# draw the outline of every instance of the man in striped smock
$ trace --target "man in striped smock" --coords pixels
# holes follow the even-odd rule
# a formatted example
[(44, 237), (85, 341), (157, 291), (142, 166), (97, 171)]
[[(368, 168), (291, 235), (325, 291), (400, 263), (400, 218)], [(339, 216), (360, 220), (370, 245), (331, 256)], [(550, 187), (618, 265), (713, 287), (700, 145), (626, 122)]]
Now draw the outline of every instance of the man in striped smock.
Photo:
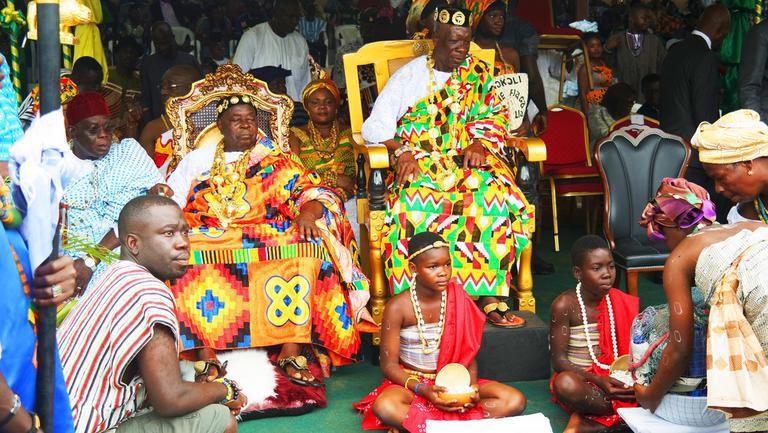
[(116, 428), (119, 433), (159, 431), (217, 433), (238, 431), (232, 413), (237, 413), (246, 400), (235, 384), (227, 379), (218, 379), (213, 382), (197, 383), (183, 381), (179, 370), (178, 349), (178, 325), (173, 294), (162, 281), (184, 275), (189, 259), (188, 226), (178, 206), (165, 196), (139, 196), (126, 204), (119, 216), (118, 228), (121, 245), (121, 259), (111, 265), (101, 274), (64, 321), (58, 331), (64, 375), (72, 406), (76, 433), (96, 433)]

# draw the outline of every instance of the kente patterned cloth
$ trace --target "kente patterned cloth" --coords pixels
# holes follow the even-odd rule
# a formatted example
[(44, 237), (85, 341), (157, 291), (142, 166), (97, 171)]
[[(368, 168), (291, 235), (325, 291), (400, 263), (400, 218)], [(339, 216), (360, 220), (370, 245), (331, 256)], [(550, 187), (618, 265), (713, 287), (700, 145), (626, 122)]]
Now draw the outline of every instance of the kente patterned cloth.
[[(386, 261), (385, 269), (395, 294), (407, 288), (411, 277), (407, 264), (407, 239), (422, 231), (439, 232), (451, 245), (452, 265), (460, 286), (473, 296), (508, 296), (513, 272), (520, 254), (527, 245), (526, 224), (533, 215), (526, 199), (515, 183), (514, 176), (503, 157), (508, 116), (492, 89), (492, 76), (485, 62), (470, 56), (453, 73), (461, 81), (456, 92), (447, 84), (435, 94), (435, 104), (438, 109), (434, 126), (440, 129), (440, 136), (434, 139), (437, 147), (433, 149), (428, 136), (430, 117), (428, 113), (429, 95), (417, 101), (399, 120), (395, 139), (413, 147), (421, 172), (403, 187), (392, 183), (383, 233), (383, 254)], [(455, 157), (474, 140), (478, 140), (486, 149), (487, 164), (479, 168), (464, 169), (453, 161)], [(455, 100), (461, 107), (455, 115), (449, 108)]]
[[(639, 313), (639, 298), (625, 293), (612, 287), (608, 293), (613, 309), (614, 326), (616, 331), (617, 349), (619, 356), (629, 354), (631, 338), (630, 332), (633, 319)], [(606, 365), (611, 365), (614, 361), (610, 323), (610, 316), (607, 311), (608, 306), (604, 296), (597, 307), (598, 314), (597, 319), (598, 343), (601, 355), (596, 355), (597, 361)], [(584, 416), (588, 419), (605, 426), (610, 427), (619, 423), (621, 419), (616, 410), (621, 408), (638, 406), (636, 402), (614, 400), (610, 400), (613, 408), (613, 414), (600, 416), (590, 415)], [(557, 400), (553, 391), (553, 383), (558, 373), (555, 372), (550, 381), (550, 390), (552, 394), (552, 400), (571, 414), (574, 410)], [(591, 367), (585, 370), (599, 376), (607, 376), (610, 372), (592, 363)], [(587, 382), (592, 386), (599, 389), (595, 383)]]
[[(333, 192), (320, 186), (320, 178), (281, 152), (268, 138), (263, 139), (252, 149), (240, 204), (246, 206), (225, 229), (209, 206), (214, 197), (210, 182), (210, 171), (216, 146), (209, 146), (193, 151), (183, 159), (167, 182), (176, 192), (175, 200), (182, 203), (185, 216), (190, 225), (191, 265), (184, 276), (171, 284), (177, 304), (183, 350), (205, 347), (221, 350), (279, 345), (287, 342), (315, 344), (316, 349), (326, 352), (334, 365), (345, 364), (354, 359), (360, 344), (357, 320), (364, 312), (368, 297), (368, 281), (357, 266), (356, 246), (350, 224), (345, 217), (339, 199)], [(304, 241), (291, 224), (305, 202), (320, 201), (326, 209), (318, 223), (323, 233), (322, 241)], [(227, 169), (232, 169), (241, 153), (226, 152)], [(198, 174), (185, 180), (184, 176), (197, 170)]]
[[(711, 307), (708, 324), (707, 347), (707, 380), (708, 388), (707, 401), (708, 407), (723, 410), (738, 408), (752, 408), (758, 411), (765, 411), (768, 400), (764, 390), (768, 383), (768, 366), (765, 361), (768, 350), (768, 229), (762, 228), (753, 231), (744, 230), (720, 242), (715, 243), (701, 250), (696, 266), (695, 281)], [(731, 431), (739, 432), (768, 430), (768, 412), (755, 417), (742, 419), (730, 418), (729, 422)]]
[[(463, 0), (458, 2), (459, 7), (463, 7), (470, 11), (470, 15), (471, 25), (473, 32), (477, 29), (479, 23), (487, 9), (492, 5), (494, 5), (506, 13), (507, 4), (507, 0)], [(499, 3), (498, 6), (494, 4)]]
[(316, 172), (322, 178), (324, 173), (332, 172), (348, 176), (355, 176), (356, 168), (354, 157), (353, 141), (350, 129), (339, 132), (337, 149), (332, 156), (324, 156), (317, 152), (313, 143), (308, 134), (298, 127), (295, 127), (290, 129), (298, 138), (301, 142), (299, 157), (304, 166), (309, 170)]
[(155, 142), (155, 151), (153, 159), (155, 164), (158, 168), (163, 176), (167, 176), (172, 169), (170, 166), (172, 160), (174, 139), (173, 136), (173, 130), (169, 129), (160, 135)]

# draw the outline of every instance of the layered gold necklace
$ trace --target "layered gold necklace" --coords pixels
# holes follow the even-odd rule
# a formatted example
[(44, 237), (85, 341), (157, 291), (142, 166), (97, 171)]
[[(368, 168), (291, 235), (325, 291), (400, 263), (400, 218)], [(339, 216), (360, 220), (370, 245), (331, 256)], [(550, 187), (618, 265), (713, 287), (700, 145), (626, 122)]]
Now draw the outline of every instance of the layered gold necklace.
[(224, 143), (223, 138), (217, 145), (210, 173), (211, 194), (207, 198), (210, 210), (217, 216), (223, 229), (228, 227), (234, 219), (242, 218), (248, 211), (250, 207), (244, 198), (246, 190), (245, 179), (252, 148), (246, 149), (233, 165), (231, 170), (228, 170), (224, 150)]
[[(429, 116), (428, 138), (432, 149), (431, 158), (437, 170), (435, 179), (443, 190), (447, 191), (453, 188), (458, 180), (455, 171), (458, 167), (451, 157), (458, 154), (452, 146), (444, 156), (438, 149), (436, 138), (441, 136), (440, 128), (436, 127), (436, 119), (439, 109), (436, 103), (437, 84), (435, 79), (434, 64), (434, 57), (430, 53), (426, 60), (429, 76), (427, 92), (428, 96), (427, 112)], [(444, 104), (448, 106), (455, 117), (451, 123), (449, 135), (451, 140), (455, 140), (456, 126), (459, 122), (458, 117), (461, 111), (461, 105), (458, 99), (458, 93), (461, 82), (453, 70), (451, 74), (450, 84), (451, 94), (445, 99)], [(444, 123), (448, 121), (447, 117)]]
[(338, 146), (338, 132), (337, 123), (335, 120), (331, 127), (329, 138), (323, 138), (319, 131), (311, 120), (308, 122), (308, 129), (311, 141), (316, 152), (324, 159), (330, 159), (334, 157)]

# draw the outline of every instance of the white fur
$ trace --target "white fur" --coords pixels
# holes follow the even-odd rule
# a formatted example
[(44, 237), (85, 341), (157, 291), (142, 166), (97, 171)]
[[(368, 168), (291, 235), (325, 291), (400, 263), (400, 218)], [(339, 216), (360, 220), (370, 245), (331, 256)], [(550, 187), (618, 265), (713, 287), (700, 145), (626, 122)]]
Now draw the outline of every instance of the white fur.
[(220, 362), (228, 361), (227, 370), (227, 377), (237, 382), (247, 397), (249, 406), (261, 404), (268, 398), (276, 396), (276, 390), (277, 381), (275, 368), (269, 359), (265, 350), (255, 348), (241, 349), (217, 353)]

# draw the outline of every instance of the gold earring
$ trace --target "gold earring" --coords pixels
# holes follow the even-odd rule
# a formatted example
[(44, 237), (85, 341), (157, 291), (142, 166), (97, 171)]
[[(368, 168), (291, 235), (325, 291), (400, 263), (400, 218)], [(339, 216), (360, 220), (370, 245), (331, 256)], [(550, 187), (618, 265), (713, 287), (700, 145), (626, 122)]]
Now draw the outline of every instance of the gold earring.
[(752, 176), (753, 174), (753, 173), (752, 169), (749, 169), (747, 173), (749, 175), (747, 176)]

